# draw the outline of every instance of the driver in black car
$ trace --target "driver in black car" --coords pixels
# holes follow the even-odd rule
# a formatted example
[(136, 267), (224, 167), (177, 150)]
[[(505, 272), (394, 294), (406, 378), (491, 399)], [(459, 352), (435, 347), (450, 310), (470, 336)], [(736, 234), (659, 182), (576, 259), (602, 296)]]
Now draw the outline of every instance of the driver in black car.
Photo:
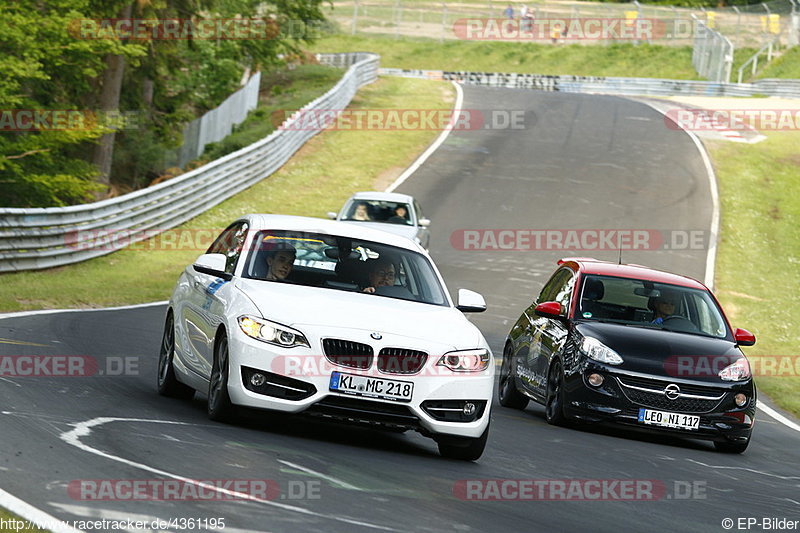
[(657, 324), (663, 324), (664, 320), (674, 315), (678, 299), (677, 295), (664, 291), (662, 291), (660, 296), (652, 298), (650, 307), (654, 312), (654, 318), (650, 323)]

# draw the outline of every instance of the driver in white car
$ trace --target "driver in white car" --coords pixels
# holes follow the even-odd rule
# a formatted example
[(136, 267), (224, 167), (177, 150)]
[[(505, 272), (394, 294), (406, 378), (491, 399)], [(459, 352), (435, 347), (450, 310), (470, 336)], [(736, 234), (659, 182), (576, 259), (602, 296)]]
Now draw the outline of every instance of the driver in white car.
[(266, 280), (275, 281), (281, 281), (286, 279), (292, 271), (294, 262), (296, 255), (296, 249), (291, 245), (285, 242), (280, 241), (265, 244), (269, 253), (266, 260), (268, 266), (268, 270)]
[(364, 289), (363, 292), (370, 293), (374, 293), (378, 287), (387, 286), (393, 286), (395, 282), (396, 270), (394, 264), (388, 259), (380, 259), (372, 261), (368, 272), (369, 286)]

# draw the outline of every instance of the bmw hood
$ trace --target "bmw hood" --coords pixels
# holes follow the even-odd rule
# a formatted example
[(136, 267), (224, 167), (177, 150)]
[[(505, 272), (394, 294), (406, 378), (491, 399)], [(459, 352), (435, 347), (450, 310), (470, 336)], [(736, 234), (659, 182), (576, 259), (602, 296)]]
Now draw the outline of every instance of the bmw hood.
[(584, 322), (578, 324), (576, 328), (581, 335), (595, 338), (619, 354), (623, 358), (623, 363), (613, 367), (620, 370), (678, 379), (723, 383), (717, 373), (744, 355), (731, 340), (663, 330), (606, 323)]
[(236, 284), (253, 302), (264, 318), (296, 328), (304, 333), (313, 335), (313, 330), (337, 328), (368, 331), (405, 337), (450, 346), (454, 349), (463, 349), (485, 347), (486, 343), (480, 331), (459, 311), (452, 307), (427, 304), (368, 294), (331, 289), (244, 279), (239, 279)]

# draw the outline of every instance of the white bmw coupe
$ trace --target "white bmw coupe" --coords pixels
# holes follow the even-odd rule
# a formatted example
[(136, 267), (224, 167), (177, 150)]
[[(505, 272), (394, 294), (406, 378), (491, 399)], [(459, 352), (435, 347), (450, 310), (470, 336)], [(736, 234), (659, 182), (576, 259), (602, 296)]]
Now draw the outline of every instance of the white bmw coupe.
[(238, 406), (312, 415), (331, 420), (399, 431), (413, 429), (436, 440), (442, 456), (473, 461), (481, 456), (488, 436), (495, 366), (490, 349), (482, 334), (462, 313), (486, 310), (482, 295), (460, 288), (457, 305), (452, 302), (442, 278), (424, 248), (403, 237), (365, 227), (320, 219), (277, 215), (249, 215), (234, 222), (218, 236), (210, 248), (181, 274), (168, 305), (158, 370), (158, 393), (175, 397), (190, 397), (197, 391), (207, 394), (208, 415), (215, 420), (231, 420)]

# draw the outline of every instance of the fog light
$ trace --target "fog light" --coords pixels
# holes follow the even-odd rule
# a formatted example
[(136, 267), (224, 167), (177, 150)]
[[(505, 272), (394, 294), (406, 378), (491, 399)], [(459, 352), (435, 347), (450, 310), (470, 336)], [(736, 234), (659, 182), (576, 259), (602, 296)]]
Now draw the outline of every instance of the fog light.
[(476, 405), (474, 403), (468, 402), (464, 404), (463, 409), (463, 414), (468, 417), (470, 417), (474, 415), (477, 409)]
[(255, 373), (251, 375), (250, 381), (251, 385), (255, 387), (260, 387), (266, 382), (266, 378), (263, 374), (259, 373)]
[(741, 393), (739, 393), (735, 395), (735, 402), (738, 407), (742, 407), (746, 405), (748, 402), (748, 398), (745, 394)]
[(603, 376), (599, 374), (595, 373), (589, 375), (588, 380), (589, 384), (593, 386), (593, 387), (597, 387), (601, 386), (604, 380)]

